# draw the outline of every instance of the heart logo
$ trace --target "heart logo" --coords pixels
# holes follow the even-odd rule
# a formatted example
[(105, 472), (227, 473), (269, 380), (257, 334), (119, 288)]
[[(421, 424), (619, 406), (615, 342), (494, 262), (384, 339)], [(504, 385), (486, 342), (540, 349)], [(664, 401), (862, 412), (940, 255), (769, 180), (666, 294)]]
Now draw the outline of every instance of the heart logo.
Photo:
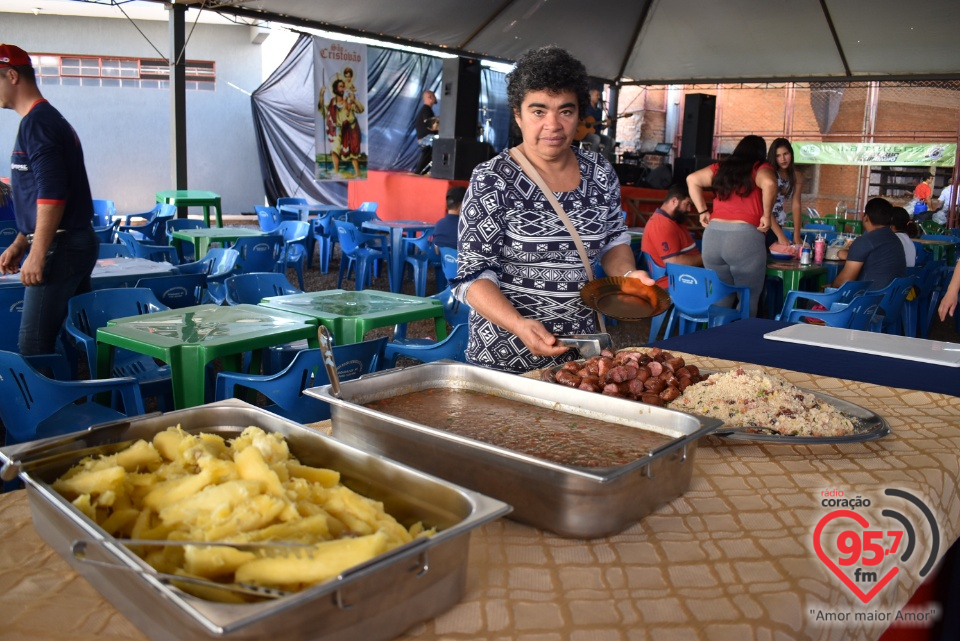
[(869, 522), (859, 514), (850, 510), (837, 510), (828, 514), (818, 523), (814, 533), (814, 548), (819, 559), (865, 604), (869, 601), (886, 586), (899, 571), (898, 567), (891, 568), (874, 586), (869, 592), (864, 593), (860, 588), (832, 559), (828, 557), (821, 544), (821, 534), (826, 525), (835, 519), (848, 518), (853, 520), (865, 529), (869, 528)]

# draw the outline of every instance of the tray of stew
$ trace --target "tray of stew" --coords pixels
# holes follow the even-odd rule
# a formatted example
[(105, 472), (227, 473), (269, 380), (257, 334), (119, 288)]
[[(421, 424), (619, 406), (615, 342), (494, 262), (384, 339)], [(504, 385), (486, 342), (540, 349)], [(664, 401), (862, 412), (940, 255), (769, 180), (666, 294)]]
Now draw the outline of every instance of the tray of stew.
[(688, 489), (698, 440), (721, 425), (719, 420), (592, 394), (572, 398), (567, 389), (534, 379), (449, 361), (437, 362), (386, 371), (341, 383), (341, 397), (334, 396), (329, 385), (304, 392), (331, 403), (333, 436), (367, 451), (383, 454), (434, 475), (511, 503), (514, 509), (510, 517), (564, 536), (590, 538), (613, 535)]
[(541, 371), (542, 380), (586, 391), (713, 417), (724, 421), (724, 425), (713, 434), (734, 439), (775, 443), (796, 443), (813, 444), (859, 442), (882, 438), (891, 432), (884, 419), (870, 410), (828, 394), (797, 388), (780, 377), (758, 370), (738, 369), (727, 372), (705, 372), (693, 365), (687, 365), (682, 358), (655, 347), (648, 350), (625, 349), (615, 353), (608, 350), (598, 357), (570, 362)]

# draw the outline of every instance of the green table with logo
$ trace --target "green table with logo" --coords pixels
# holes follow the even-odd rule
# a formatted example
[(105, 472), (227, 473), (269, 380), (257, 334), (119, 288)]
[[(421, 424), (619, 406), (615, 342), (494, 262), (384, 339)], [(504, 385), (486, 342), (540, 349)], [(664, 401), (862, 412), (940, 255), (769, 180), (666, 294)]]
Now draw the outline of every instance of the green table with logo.
[(202, 207), (205, 222), (208, 227), (210, 226), (210, 207), (215, 208), (216, 223), (218, 227), (222, 227), (222, 219), (221, 196), (213, 192), (197, 190), (168, 190), (156, 192), (156, 202), (162, 204), (172, 204), (178, 207), (186, 207), (193, 206)]
[(202, 405), (205, 401), (205, 366), (218, 357), (226, 371), (239, 371), (243, 353), (252, 352), (254, 356), (252, 369), (259, 366), (259, 350), (281, 344), (306, 339), (310, 347), (319, 347), (316, 320), (309, 317), (254, 305), (222, 306), (207, 304), (112, 320), (97, 332), (97, 373), (100, 378), (109, 378), (114, 349), (123, 348), (158, 359), (170, 365), (175, 407), (179, 409)]
[(338, 345), (361, 342), (368, 331), (377, 328), (426, 319), (434, 319), (438, 341), (447, 337), (446, 323), (442, 304), (439, 300), (372, 290), (353, 291), (339, 290), (323, 291), (270, 297), (262, 299), (260, 306), (280, 311), (305, 315), (320, 322), (331, 331)]

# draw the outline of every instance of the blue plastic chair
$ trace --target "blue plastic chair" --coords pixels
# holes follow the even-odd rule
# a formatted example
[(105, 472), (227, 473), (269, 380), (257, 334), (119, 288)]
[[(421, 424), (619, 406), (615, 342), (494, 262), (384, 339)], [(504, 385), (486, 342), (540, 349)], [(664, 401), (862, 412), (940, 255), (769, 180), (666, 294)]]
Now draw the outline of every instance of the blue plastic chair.
[(911, 275), (893, 280), (886, 288), (872, 292), (883, 294), (883, 299), (880, 304), (881, 309), (877, 313), (870, 325), (870, 330), (874, 332), (900, 335), (903, 327), (902, 320), (902, 308), (906, 301), (906, 297), (914, 285), (915, 277)]
[(804, 322), (812, 324), (820, 324), (835, 327), (858, 330), (867, 330), (879, 308), (882, 298), (882, 294), (868, 292), (854, 298), (848, 303), (835, 303), (827, 310), (818, 311), (801, 309), (791, 309), (782, 320), (790, 322)]
[(259, 273), (243, 273), (231, 276), (224, 281), (226, 296), (225, 300), (228, 305), (249, 304), (258, 304), (265, 297), (304, 293), (291, 284), (285, 275), (274, 272), (263, 272)]
[[(934, 317), (939, 301), (944, 261), (931, 261), (922, 266), (915, 267), (912, 274), (915, 278), (915, 295), (913, 299), (905, 301), (901, 311), (904, 336), (913, 337), (928, 338), (930, 325)], [(908, 275), (912, 270), (908, 268)]]
[[(184, 218), (174, 218), (166, 222), (165, 231), (168, 245), (174, 245), (173, 232), (191, 229), (205, 229), (209, 227), (203, 220)], [(191, 243), (181, 243), (178, 255), (180, 262), (188, 262), (196, 260), (195, 253), (195, 246)]]
[(211, 248), (201, 260), (178, 266), (180, 273), (206, 274), (206, 289), (204, 301), (223, 305), (225, 298), (225, 288), (223, 284), (225, 280), (236, 272), (236, 263), (239, 257), (239, 252), (231, 248)]
[(810, 230), (816, 230), (820, 231), (836, 233), (836, 229), (833, 225), (824, 223), (815, 223), (811, 222), (803, 225), (803, 229)]
[(333, 252), (333, 245), (337, 240), (337, 235), (334, 227), (332, 214), (327, 214), (313, 218), (310, 222), (312, 229), (312, 238), (319, 248), (319, 264), (321, 272), (325, 274), (329, 272), (329, 262)]
[(19, 232), (18, 231), (15, 220), (4, 220), (0, 222), (0, 248), (5, 248), (12, 244)]
[(113, 223), (103, 226), (94, 226), (93, 229), (95, 234), (101, 243), (115, 243), (117, 239), (116, 235), (120, 225), (120, 221), (116, 219)]
[(171, 204), (158, 204), (152, 212), (147, 222), (141, 225), (120, 224), (117, 231), (132, 232), (134, 236), (148, 244), (157, 245), (167, 244), (166, 224), (176, 216), (176, 206)]
[(355, 268), (356, 275), (355, 288), (358, 292), (371, 283), (373, 272), (373, 263), (379, 260), (386, 260), (385, 237), (381, 235), (369, 234), (360, 231), (354, 224), (341, 220), (335, 220), (334, 224), (341, 247), (341, 256), (338, 275), (337, 288), (341, 290), (344, 275), (349, 276), (351, 269)]
[(254, 208), (258, 218), (258, 223), (260, 227), (261, 231), (268, 233), (275, 231), (283, 220), (280, 213), (275, 207), (261, 206), (255, 206)]
[(440, 341), (427, 344), (390, 342), (384, 350), (385, 369), (396, 367), (396, 360), (401, 356), (425, 362), (433, 362), (439, 360), (448, 359), (466, 363), (465, 352), (468, 340), (468, 324), (459, 324), (454, 326), (446, 338)]
[(358, 208), (360, 211), (377, 213), (378, 208), (378, 203), (370, 201), (364, 201)]
[(105, 227), (110, 226), (115, 222), (116, 210), (115, 204), (113, 200), (101, 199), (93, 199), (93, 223), (94, 227)]
[(279, 236), (270, 235), (261, 237), (241, 237), (230, 247), (240, 253), (235, 267), (239, 273), (265, 272), (274, 270), (285, 240)]
[[(459, 302), (453, 295), (449, 286), (440, 292), (429, 297), (441, 301), (443, 308), (446, 323), (451, 326), (468, 323), (470, 313), (472, 309), (468, 304)], [(407, 323), (400, 323), (395, 326), (392, 341), (401, 344), (418, 344), (427, 345), (435, 343), (434, 339), (424, 338), (406, 338)]]
[(203, 274), (173, 274), (168, 275), (143, 278), (137, 281), (135, 287), (150, 289), (161, 303), (172, 309), (199, 305), (203, 300), (207, 276)]
[(117, 238), (122, 245), (126, 247), (133, 257), (146, 259), (158, 262), (168, 262), (174, 265), (179, 264), (179, 259), (177, 254), (175, 248), (167, 245), (152, 245), (142, 243), (134, 237), (131, 233), (123, 231), (117, 231)]
[[(666, 269), (669, 280), (668, 290), (674, 306), (665, 330), (664, 338), (669, 338), (675, 321), (680, 335), (695, 331), (703, 327), (715, 327), (737, 320), (748, 318), (750, 313), (749, 288), (729, 285), (720, 280), (715, 271), (703, 268), (672, 263), (666, 263)], [(737, 296), (739, 300), (738, 307), (721, 307), (715, 304), (731, 296)]]
[[(0, 405), (0, 417), (6, 430), (5, 446), (84, 430), (93, 425), (144, 413), (143, 401), (136, 380), (127, 377), (84, 381), (57, 381), (44, 376), (34, 369), (22, 355), (7, 351), (0, 351), (0, 392), (4, 400)], [(104, 392), (121, 401), (122, 410), (101, 405), (93, 399)]]
[(305, 289), (303, 275), (307, 254), (307, 241), (310, 229), (308, 222), (298, 221), (283, 221), (275, 232), (283, 238), (283, 246), (275, 264), (275, 270), (285, 274), (288, 268), (294, 268), (301, 290)]
[(127, 246), (119, 243), (100, 243), (98, 257), (99, 259), (122, 258), (132, 258), (133, 256)]
[[(218, 373), (216, 384), (215, 399), (220, 400), (235, 397), (239, 388), (254, 390), (264, 395), (273, 403), (263, 408), (283, 417), (303, 423), (325, 420), (330, 418), (329, 403), (303, 394), (304, 389), (329, 384), (321, 349), (305, 349), (297, 352), (291, 362), (279, 373), (266, 376), (227, 372)], [(337, 366), (338, 375), (341, 381), (348, 381), (377, 370), (382, 359), (386, 336), (373, 340), (333, 347), (333, 353)]]
[(815, 292), (793, 291), (789, 292), (780, 313), (774, 319), (779, 320), (785, 320), (788, 315), (797, 308), (798, 301), (807, 301), (818, 304), (828, 308), (835, 304), (847, 304), (854, 298), (868, 292), (872, 281), (848, 281), (840, 287), (822, 292)]
[[(96, 333), (98, 328), (104, 327), (113, 319), (152, 313), (169, 309), (161, 303), (149, 288), (114, 288), (94, 291), (72, 297), (68, 303), (68, 312), (64, 324), (64, 329), (68, 336), (72, 337), (86, 358), (90, 375), (95, 377), (97, 370), (97, 350)], [(136, 378), (144, 397), (157, 397), (162, 409), (173, 409), (173, 404), (169, 366), (160, 366), (151, 358), (125, 349), (115, 349), (111, 376)]]
[(276, 208), (279, 212), (282, 220), (288, 220), (297, 221), (301, 220), (298, 212), (286, 212), (281, 209), (282, 206), (287, 205), (305, 205), (309, 204), (305, 198), (297, 197), (282, 197), (277, 199)]
[(458, 250), (453, 248), (445, 247), (440, 247), (438, 248), (441, 260), (441, 266), (445, 277), (448, 281), (456, 278), (457, 274), (458, 256)]
[(339, 216), (338, 220), (348, 222), (354, 225), (358, 228), (362, 228), (363, 223), (372, 220), (379, 220), (375, 209), (369, 210), (357, 209), (359, 210), (351, 210)]
[[(647, 252), (641, 252), (641, 257), (642, 263), (648, 273), (654, 280), (658, 280), (667, 274), (666, 267), (659, 266)], [(655, 341), (664, 323), (669, 317), (672, 311), (672, 303), (671, 307), (661, 313), (651, 318), (651, 326), (650, 333), (648, 337), (648, 344)]]
[(428, 272), (430, 268), (434, 269), (438, 291), (442, 291), (446, 286), (446, 280), (442, 267), (441, 259), (429, 237), (425, 235), (416, 238), (406, 237), (402, 239), (402, 251), (404, 256), (405, 266), (410, 265), (412, 272), (416, 295), (420, 297), (426, 297), (426, 285)]

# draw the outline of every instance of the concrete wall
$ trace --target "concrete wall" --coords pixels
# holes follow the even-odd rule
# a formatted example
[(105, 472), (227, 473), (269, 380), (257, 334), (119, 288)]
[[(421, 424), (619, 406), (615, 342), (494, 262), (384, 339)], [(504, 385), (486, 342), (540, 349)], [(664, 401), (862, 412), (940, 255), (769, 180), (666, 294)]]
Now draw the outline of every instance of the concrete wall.
[[(221, 195), (225, 214), (249, 212), (264, 200), (249, 95), (261, 82), (261, 47), (251, 43), (249, 26), (197, 24), (187, 45), (187, 58), (216, 61), (216, 86), (214, 91), (189, 90), (186, 97), (189, 188), (213, 191)], [(72, 124), (81, 139), (94, 198), (114, 199), (120, 214), (152, 209), (157, 191), (171, 188), (170, 95), (169, 89), (118, 88), (41, 85), (43, 94)], [(135, 22), (163, 56), (159, 55), (128, 20), (4, 13), (0, 15), (0, 42), (15, 43), (31, 53), (151, 58), (168, 56), (168, 26), (165, 22), (139, 21)], [(0, 159), (10, 157), (20, 117), (13, 111), (0, 109)], [(0, 176), (10, 175), (6, 161), (0, 164)], [(187, 34), (193, 25), (187, 22)]]

